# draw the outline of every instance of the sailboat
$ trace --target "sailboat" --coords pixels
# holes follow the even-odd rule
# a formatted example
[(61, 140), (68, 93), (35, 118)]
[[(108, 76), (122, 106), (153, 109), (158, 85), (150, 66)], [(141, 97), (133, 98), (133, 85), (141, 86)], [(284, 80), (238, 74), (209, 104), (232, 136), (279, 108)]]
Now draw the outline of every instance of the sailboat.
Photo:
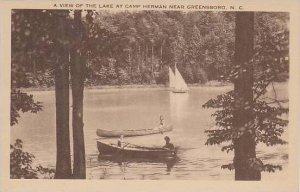
[(175, 75), (173, 72), (171, 68), (169, 66), (169, 86), (173, 93), (185, 93), (189, 90), (186, 83), (178, 70), (175, 63)]
[(175, 88), (175, 76), (171, 68), (169, 66), (169, 87), (171, 91)]

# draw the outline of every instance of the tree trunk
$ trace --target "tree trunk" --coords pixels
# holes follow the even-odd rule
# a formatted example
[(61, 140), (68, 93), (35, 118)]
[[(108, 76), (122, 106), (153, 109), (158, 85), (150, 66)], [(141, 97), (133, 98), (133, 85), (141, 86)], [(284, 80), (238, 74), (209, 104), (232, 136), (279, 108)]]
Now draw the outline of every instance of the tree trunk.
[[(56, 62), (55, 75), (55, 87), (56, 109), (56, 139), (57, 149), (56, 166), (55, 179), (64, 179), (71, 178), (71, 165), (70, 146), (69, 123), (69, 67), (68, 52), (64, 46), (57, 43), (56, 51), (59, 56)], [(64, 20), (60, 17), (57, 22), (58, 26), (59, 34), (61, 34), (61, 38), (65, 37), (65, 33)]]
[(73, 136), (73, 143), (74, 159), (73, 174), (73, 178), (82, 179), (86, 178), (85, 153), (84, 137), (83, 126), (83, 93), (84, 85), (85, 63), (85, 59), (82, 52), (83, 28), (81, 18), (81, 11), (76, 10), (74, 14), (74, 45), (71, 49), (71, 74), (72, 88), (73, 110), (72, 116)]
[(130, 79), (132, 76), (132, 68), (131, 55), (131, 50), (129, 47), (129, 53), (128, 57), (129, 65), (129, 69)]
[(160, 73), (162, 71), (163, 61), (163, 49), (164, 39), (161, 44), (160, 51)]
[(139, 75), (140, 71), (140, 64), (142, 59), (141, 58), (141, 52), (140, 48), (141, 49), (139, 44), (138, 49), (138, 59), (137, 70)]
[(244, 63), (251, 59), (253, 55), (254, 33), (254, 13), (248, 12), (236, 12), (236, 28), (235, 51), (235, 65), (240, 65), (246, 68), (246, 72), (242, 73), (234, 83), (235, 99), (235, 104), (236, 108), (234, 114), (234, 124), (237, 129), (242, 129), (244, 134), (240, 137), (233, 140), (234, 148), (234, 158), (235, 176), (235, 180), (261, 180), (261, 175), (259, 171), (250, 166), (249, 160), (256, 157), (255, 147), (256, 147), (255, 141), (253, 136), (248, 132), (246, 127), (244, 127), (245, 123), (253, 120), (253, 115), (252, 108), (245, 108), (244, 104), (249, 103), (250, 107), (253, 102), (253, 93), (252, 89), (253, 83), (253, 67)]
[(147, 67), (148, 70), (148, 47), (146, 44), (145, 49), (145, 63)]
[(154, 60), (153, 58), (154, 54), (153, 56), (154, 49), (153, 51), (154, 47), (153, 49), (153, 43), (151, 43), (151, 69), (153, 82), (155, 78), (154, 75), (154, 62), (153, 64)]

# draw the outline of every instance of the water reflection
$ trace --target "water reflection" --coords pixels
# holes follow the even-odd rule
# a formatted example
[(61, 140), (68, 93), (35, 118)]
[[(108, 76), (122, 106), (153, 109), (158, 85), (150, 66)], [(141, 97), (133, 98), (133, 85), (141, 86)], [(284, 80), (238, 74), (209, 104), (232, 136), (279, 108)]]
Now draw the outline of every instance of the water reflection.
[(177, 93), (169, 92), (170, 104), (170, 112), (172, 120), (176, 120), (180, 121), (184, 116), (183, 112), (184, 113), (185, 112), (188, 105), (187, 104), (189, 98), (189, 94), (187, 93)]
[(173, 167), (179, 160), (178, 156), (176, 156), (173, 158), (153, 158), (155, 159), (143, 158), (131, 157), (120, 155), (103, 155), (99, 154), (98, 157), (98, 161), (101, 162), (105, 161), (108, 162), (115, 163), (120, 167), (121, 173), (125, 173), (126, 172), (126, 168), (130, 166), (130, 164), (135, 164), (137, 163), (142, 165), (157, 164), (161, 164), (166, 166), (166, 172), (169, 173), (170, 173)]
[(177, 161), (178, 163), (178, 158), (175, 158), (175, 159), (167, 161), (166, 162), (167, 167), (166, 171), (169, 172), (171, 172), (172, 167), (174, 166)]

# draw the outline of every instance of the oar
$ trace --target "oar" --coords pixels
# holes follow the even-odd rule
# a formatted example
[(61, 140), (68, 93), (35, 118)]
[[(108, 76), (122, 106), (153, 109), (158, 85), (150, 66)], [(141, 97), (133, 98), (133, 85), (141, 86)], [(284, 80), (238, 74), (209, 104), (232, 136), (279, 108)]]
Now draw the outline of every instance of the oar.
[(151, 149), (160, 149), (160, 150), (165, 148), (155, 147), (147, 147), (133, 144), (127, 143), (128, 144), (134, 147), (138, 148)]
[(161, 127), (158, 127), (159, 132), (162, 134), (163, 134), (163, 130), (162, 132)]

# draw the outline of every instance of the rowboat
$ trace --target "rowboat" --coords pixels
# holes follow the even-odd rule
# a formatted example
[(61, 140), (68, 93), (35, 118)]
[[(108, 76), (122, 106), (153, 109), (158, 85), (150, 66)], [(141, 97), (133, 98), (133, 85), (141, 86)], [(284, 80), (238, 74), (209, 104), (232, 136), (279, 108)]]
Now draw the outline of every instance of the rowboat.
[(147, 147), (134, 145), (129, 143), (124, 145), (124, 147), (120, 147), (115, 144), (110, 144), (98, 141), (97, 140), (97, 145), (100, 155), (106, 155), (121, 156), (125, 158), (137, 158), (158, 159), (170, 159), (175, 158), (176, 154), (176, 149), (172, 150), (156, 147)]
[(125, 137), (139, 136), (146, 135), (163, 133), (165, 132), (172, 131), (173, 128), (172, 125), (168, 125), (166, 126), (162, 126), (154, 128), (148, 129), (130, 130), (109, 130), (97, 129), (96, 134), (100, 137), (119, 137), (122, 135)]

